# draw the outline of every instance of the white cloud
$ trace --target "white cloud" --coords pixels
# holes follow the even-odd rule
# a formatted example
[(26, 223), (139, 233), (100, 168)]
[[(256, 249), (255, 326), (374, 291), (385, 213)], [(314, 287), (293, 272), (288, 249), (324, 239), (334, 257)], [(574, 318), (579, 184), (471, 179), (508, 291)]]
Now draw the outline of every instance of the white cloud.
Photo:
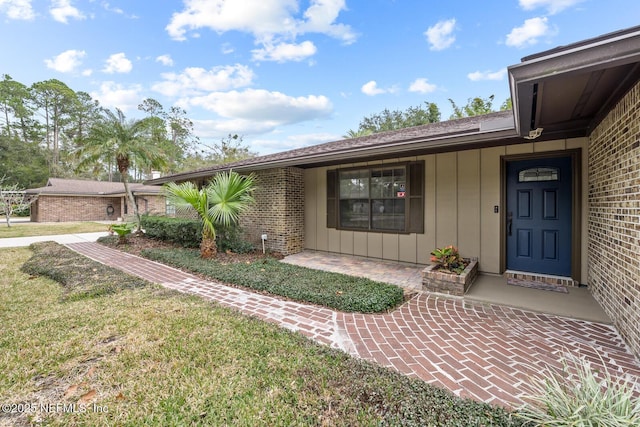
[(285, 43), (281, 43), (277, 45), (265, 44), (263, 49), (252, 50), (254, 60), (259, 61), (274, 61), (282, 63), (288, 61), (301, 61), (315, 54), (317, 50), (316, 46), (311, 41), (305, 41), (299, 44)]
[(169, 54), (166, 54), (156, 57), (156, 62), (160, 62), (162, 65), (169, 66), (173, 66), (174, 64), (173, 60)]
[(537, 8), (542, 7), (547, 9), (548, 13), (553, 14), (557, 13), (561, 11), (579, 3), (584, 0), (519, 0), (520, 6), (525, 10), (532, 10)]
[[(201, 138), (216, 139), (224, 137), (230, 133), (245, 135), (279, 134), (278, 127), (329, 117), (333, 110), (331, 102), (324, 96), (313, 95), (294, 97), (278, 92), (262, 90), (247, 89), (243, 91), (215, 92), (203, 96), (181, 99), (176, 104), (186, 109), (195, 106), (214, 112), (218, 117), (205, 120), (194, 119), (194, 130)], [(302, 147), (332, 140), (340, 139), (339, 135), (318, 133), (292, 136), (285, 138), (252, 140), (246, 141), (251, 150), (264, 154)]]
[(418, 78), (414, 81), (413, 81), (409, 87), (409, 92), (416, 92), (424, 94), (430, 93), (434, 92), (437, 88), (436, 84), (428, 83), (427, 78)]
[(348, 25), (340, 24), (335, 23), (341, 11), (346, 9), (345, 0), (312, 0), (310, 7), (303, 13), (306, 20), (300, 24), (298, 31), (303, 33), (312, 32), (326, 34), (342, 40), (348, 44), (354, 43), (357, 36)]
[(31, 0), (0, 0), (0, 12), (6, 13), (6, 14), (9, 19), (22, 20), (31, 20), (35, 18), (35, 14), (31, 4)]
[(425, 34), (430, 45), (430, 50), (438, 51), (443, 50), (451, 46), (455, 41), (455, 37), (452, 33), (455, 31), (456, 19), (450, 19), (445, 21), (440, 21), (433, 26), (428, 28)]
[(57, 21), (63, 23), (68, 23), (68, 18), (71, 18), (79, 20), (85, 19), (86, 17), (81, 11), (72, 5), (70, 0), (52, 0), (52, 6), (50, 12), (53, 18)]
[(363, 85), (361, 88), (361, 92), (369, 96), (373, 96), (385, 93), (393, 93), (397, 92), (397, 87), (393, 86), (388, 88), (381, 88), (377, 86), (377, 81), (371, 80)]
[(222, 45), (221, 52), (226, 55), (234, 52), (235, 49), (228, 43), (225, 43)]
[(108, 2), (103, 2), (102, 5), (105, 10), (111, 12), (122, 15), (124, 14), (124, 10), (120, 8), (111, 6)]
[(527, 19), (522, 26), (513, 28), (506, 38), (506, 45), (520, 48), (529, 45), (533, 45), (537, 43), (539, 37), (546, 35), (549, 31), (548, 21), (547, 17), (537, 17), (535, 18)]
[(125, 53), (117, 53), (112, 55), (106, 60), (106, 64), (103, 72), (110, 74), (117, 73), (129, 73), (132, 69), (132, 64), (130, 60), (126, 58)]
[(329, 116), (332, 111), (332, 105), (328, 98), (321, 96), (311, 95), (303, 97), (294, 97), (278, 92), (272, 92), (264, 90), (247, 89), (243, 91), (215, 92), (202, 96), (193, 97), (185, 101), (190, 105), (201, 107), (214, 112), (223, 117), (231, 119), (252, 120), (274, 126), (296, 123)]
[(82, 61), (81, 60), (86, 54), (86, 52), (81, 50), (67, 50), (54, 57), (51, 59), (45, 59), (46, 67), (62, 73), (69, 73), (75, 71), (77, 67), (81, 65)]
[(194, 128), (194, 132), (198, 135), (200, 139), (206, 138), (219, 139), (225, 137), (229, 134), (250, 135), (264, 134), (273, 131), (279, 124), (275, 122), (257, 122), (253, 120), (239, 119), (222, 119), (216, 120), (211, 119), (207, 120), (193, 120)]
[(133, 85), (126, 87), (111, 81), (106, 81), (101, 84), (99, 91), (91, 93), (92, 98), (97, 99), (100, 103), (102, 105), (109, 108), (118, 108), (125, 112), (129, 110), (135, 110), (143, 99), (141, 93), (143, 88), (139, 85)]
[(109, 3), (103, 1), (101, 4), (104, 9), (109, 12), (124, 16), (125, 17), (129, 19), (138, 19), (138, 16), (137, 16), (133, 14), (128, 14), (122, 9), (118, 7), (113, 6)]
[(153, 85), (152, 89), (166, 96), (179, 96), (202, 95), (204, 92), (219, 91), (244, 87), (251, 85), (254, 78), (254, 73), (249, 67), (239, 64), (226, 66), (214, 67), (209, 70), (198, 67), (192, 67), (184, 69), (182, 73), (163, 73), (162, 76), (164, 80)]
[(291, 31), (296, 26), (291, 14), (298, 11), (297, 0), (252, 0), (236, 1), (214, 0), (185, 0), (185, 9), (172, 15), (170, 23), (166, 26), (166, 30), (172, 38), (183, 41), (188, 30), (196, 30), (202, 28), (208, 28), (217, 32), (224, 32), (234, 30), (248, 32), (255, 35), (276, 34), (286, 31)]
[(92, 75), (93, 74), (93, 70), (91, 69), (86, 69), (81, 72), (82, 76), (88, 77)]
[(479, 72), (481, 71), (476, 71), (468, 74), (467, 77), (472, 81), (476, 81), (489, 80), (496, 81), (503, 80), (507, 74), (507, 70), (504, 68), (495, 72), (489, 71)]
[[(258, 49), (258, 55), (264, 50), (264, 56), (268, 57), (269, 45), (276, 46), (282, 45), (301, 46), (305, 49), (304, 54), (308, 53), (309, 44), (302, 43), (298, 45), (289, 43), (295, 40), (297, 36), (307, 33), (320, 33), (339, 39), (348, 44), (355, 41), (356, 35), (348, 25), (336, 23), (339, 13), (346, 9), (345, 0), (311, 0), (308, 8), (300, 15), (298, 0), (249, 0), (237, 1), (215, 0), (185, 0), (185, 9), (174, 14), (165, 29), (174, 40), (185, 40), (188, 32), (204, 28), (220, 33), (231, 31), (239, 31), (253, 34), (258, 45), (263, 45), (264, 49)], [(298, 55), (293, 55), (295, 61)]]

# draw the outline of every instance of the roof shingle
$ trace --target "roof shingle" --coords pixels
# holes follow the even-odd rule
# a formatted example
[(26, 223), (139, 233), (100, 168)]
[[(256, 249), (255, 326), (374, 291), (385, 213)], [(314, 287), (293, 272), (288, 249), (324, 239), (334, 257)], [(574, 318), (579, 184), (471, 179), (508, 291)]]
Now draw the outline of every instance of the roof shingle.
[[(27, 190), (27, 194), (37, 194), (52, 195), (56, 194), (73, 195), (97, 195), (101, 196), (108, 195), (119, 196), (125, 194), (124, 184), (121, 182), (112, 182), (96, 181), (76, 179), (50, 178), (46, 186)], [(154, 185), (146, 185), (138, 183), (130, 183), (130, 188), (134, 194), (157, 194), (161, 192), (161, 187)]]

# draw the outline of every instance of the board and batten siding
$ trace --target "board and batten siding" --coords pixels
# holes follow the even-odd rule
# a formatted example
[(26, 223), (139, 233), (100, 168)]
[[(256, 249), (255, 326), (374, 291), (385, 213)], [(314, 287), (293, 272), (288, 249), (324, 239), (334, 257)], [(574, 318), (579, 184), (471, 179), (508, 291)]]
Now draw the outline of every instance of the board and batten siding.
[[(305, 249), (323, 251), (418, 264), (428, 264), (431, 251), (436, 247), (456, 245), (464, 257), (478, 257), (480, 270), (487, 273), (501, 273), (500, 259), (501, 255), (500, 227), (503, 210), (501, 203), (501, 157), (507, 155), (567, 150), (583, 148), (582, 177), (587, 177), (586, 168), (587, 138), (525, 143), (515, 145), (469, 150), (412, 157), (401, 157), (372, 162), (343, 164), (339, 166), (306, 169), (304, 173), (305, 185)], [(425, 161), (424, 233), (403, 234), (339, 230), (327, 227), (326, 208), (326, 171), (330, 169), (390, 164), (408, 161)], [(583, 200), (583, 217), (586, 215), (586, 200)], [(582, 239), (583, 253), (586, 252), (586, 239)], [(585, 234), (586, 216), (581, 223)], [(494, 213), (495, 205), (499, 206), (499, 213)], [(583, 199), (586, 193), (583, 181)], [(587, 257), (582, 257), (584, 265)], [(586, 273), (586, 265), (581, 268)]]

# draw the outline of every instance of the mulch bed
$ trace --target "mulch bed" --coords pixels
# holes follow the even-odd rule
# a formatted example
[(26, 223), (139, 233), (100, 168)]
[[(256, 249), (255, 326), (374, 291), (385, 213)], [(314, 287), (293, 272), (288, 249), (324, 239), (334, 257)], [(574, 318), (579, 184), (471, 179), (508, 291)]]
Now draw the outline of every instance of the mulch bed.
[[(134, 255), (141, 256), (141, 252), (146, 249), (174, 249), (176, 248), (183, 249), (183, 247), (172, 243), (154, 239), (141, 235), (132, 235), (126, 237), (127, 244), (118, 244), (116, 235), (108, 241), (101, 241), (102, 244)], [(260, 251), (254, 251), (249, 253), (218, 252), (215, 259), (222, 264), (241, 263), (249, 263), (267, 258), (281, 259), (285, 257), (281, 254), (276, 252), (269, 252), (264, 254)]]

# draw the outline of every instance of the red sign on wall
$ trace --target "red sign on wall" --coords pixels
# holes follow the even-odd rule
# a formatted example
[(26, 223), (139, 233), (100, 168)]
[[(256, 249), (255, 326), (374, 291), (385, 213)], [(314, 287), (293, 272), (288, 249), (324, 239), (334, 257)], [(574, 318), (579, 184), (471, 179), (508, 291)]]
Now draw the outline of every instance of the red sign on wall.
[(397, 197), (400, 198), (404, 198), (405, 196), (405, 191), (398, 191), (397, 193)]

